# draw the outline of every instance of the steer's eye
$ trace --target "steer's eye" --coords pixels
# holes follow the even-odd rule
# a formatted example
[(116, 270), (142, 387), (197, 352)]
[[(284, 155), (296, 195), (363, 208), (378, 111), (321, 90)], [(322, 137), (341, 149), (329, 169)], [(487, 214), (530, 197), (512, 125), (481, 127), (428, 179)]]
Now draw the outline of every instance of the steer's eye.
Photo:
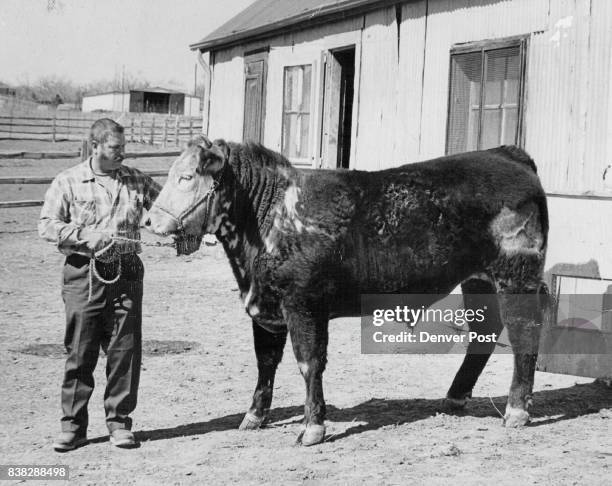
[(184, 180), (185, 181), (190, 181), (193, 179), (193, 175), (189, 174), (184, 174), (179, 177), (179, 182)]

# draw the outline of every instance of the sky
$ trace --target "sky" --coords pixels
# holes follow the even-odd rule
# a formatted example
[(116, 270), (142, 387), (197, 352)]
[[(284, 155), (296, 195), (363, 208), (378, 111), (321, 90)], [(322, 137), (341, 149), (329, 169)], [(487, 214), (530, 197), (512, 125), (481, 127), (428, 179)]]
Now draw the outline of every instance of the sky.
[[(32, 82), (41, 77), (57, 76), (81, 83), (116, 79), (123, 71), (159, 86), (192, 90), (194, 85), (194, 67), (197, 62), (196, 54), (188, 46), (198, 41), (245, 8), (255, 0), (0, 0), (0, 80), (10, 85)], [(52, 10), (47, 9), (49, 4), (56, 5)]]

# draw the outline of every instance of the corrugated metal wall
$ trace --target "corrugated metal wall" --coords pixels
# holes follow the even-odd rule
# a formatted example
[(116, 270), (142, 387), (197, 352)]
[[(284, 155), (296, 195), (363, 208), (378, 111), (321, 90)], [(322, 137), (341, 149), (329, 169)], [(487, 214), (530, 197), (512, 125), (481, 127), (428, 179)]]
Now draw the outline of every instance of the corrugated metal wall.
[(528, 35), (524, 128), (525, 148), (534, 156), (546, 190), (558, 194), (600, 193), (601, 197), (593, 199), (551, 195), (549, 199), (551, 230), (548, 268), (557, 263), (579, 263), (595, 259), (603, 277), (612, 277), (612, 261), (607, 257), (610, 238), (612, 200), (605, 200), (601, 178), (602, 170), (612, 159), (612, 0), (420, 0), (404, 3), (399, 13), (393, 7), (341, 22), (234, 48), (216, 54), (211, 97), (210, 136), (241, 140), (244, 94), (243, 53), (264, 46), (270, 46), (268, 73), (264, 144), (276, 150), (281, 150), (283, 71), (285, 66), (310, 63), (313, 67), (311, 138), (312, 166), (317, 167), (321, 85), (321, 53), (326, 50), (353, 44), (356, 48), (355, 91), (351, 153), (351, 168), (373, 170), (443, 155), (445, 151), (449, 78), (450, 50), (454, 44), (523, 35)]
[(359, 117), (356, 124), (357, 132), (356, 160), (354, 164), (356, 168), (373, 170), (380, 169), (392, 163), (398, 166), (396, 129), (398, 104), (397, 82), (398, 74), (398, 44), (396, 16), (394, 7), (367, 15), (361, 41), (362, 55), (360, 79), (361, 91), (359, 98)]
[(104, 94), (89, 96), (83, 98), (82, 107), (82, 112), (90, 112), (96, 110), (103, 110), (120, 112), (123, 111), (128, 111), (129, 107), (129, 93), (107, 93)]
[(397, 97), (398, 107), (394, 133), (396, 141), (396, 160), (405, 163), (419, 159), (421, 141), (422, 99), (422, 95), (425, 54), (426, 28), (426, 2), (423, 0), (402, 5), (400, 32), (398, 77), (397, 82)]
[(602, 187), (601, 173), (612, 157), (607, 141), (612, 119), (612, 106), (610, 102), (610, 81), (612, 61), (612, 3), (608, 0), (558, 0), (552, 2), (547, 29), (533, 34), (529, 51), (529, 65), (527, 85), (527, 110), (525, 114), (526, 132), (526, 147), (538, 163), (546, 190), (558, 192), (571, 192), (600, 191)]
[(424, 84), (420, 159), (426, 159), (444, 154), (445, 148), (449, 82), (450, 49), (455, 44), (510, 37), (525, 34), (545, 28), (549, 0), (504, 0), (500, 1), (484, 0), (429, 0), (428, 4), (426, 58)]
[(244, 98), (244, 64), (243, 60), (244, 46), (239, 46), (232, 49), (222, 51), (215, 53), (214, 60), (212, 67), (213, 72), (210, 99), (210, 122), (209, 135), (213, 138), (221, 138), (234, 141), (241, 141)]
[(201, 98), (192, 96), (186, 95), (184, 99), (184, 115), (189, 116), (199, 116), (201, 113), (200, 107), (201, 103)]
[[(602, 171), (607, 164), (612, 163), (612, 3), (608, 0), (592, 0), (591, 4), (590, 37), (590, 45), (586, 76), (590, 79), (587, 91), (587, 104), (589, 108), (587, 112), (585, 149), (585, 157), (587, 170), (584, 175), (585, 188), (592, 188), (599, 191), (602, 186)], [(608, 142), (602, 145), (602, 141)]]
[(599, 273), (593, 276), (612, 279), (612, 260), (610, 256), (609, 246), (612, 239), (612, 199), (571, 197), (548, 197), (548, 204), (550, 220), (549, 245), (547, 255), (546, 266), (547, 270), (556, 265), (561, 264), (569, 265), (565, 271), (571, 271), (571, 265), (583, 265), (590, 261), (590, 266), (596, 267)]
[(266, 45), (270, 48), (268, 73), (264, 143), (275, 150), (281, 149), (283, 71), (284, 66), (308, 63), (313, 65), (313, 80), (310, 143), (314, 167), (318, 153), (321, 83), (321, 55), (323, 51), (351, 44), (356, 46), (355, 102), (353, 116), (351, 167), (372, 170), (442, 155), (445, 150), (447, 116), (450, 50), (454, 44), (521, 35), (529, 36), (524, 117), (524, 145), (537, 161), (546, 190), (558, 192), (602, 191), (601, 174), (606, 164), (612, 161), (612, 85), (612, 0), (419, 0), (402, 4), (399, 29), (395, 7), (379, 10), (360, 17), (230, 49), (216, 54), (211, 97), (211, 135), (241, 140), (244, 96), (243, 52)]

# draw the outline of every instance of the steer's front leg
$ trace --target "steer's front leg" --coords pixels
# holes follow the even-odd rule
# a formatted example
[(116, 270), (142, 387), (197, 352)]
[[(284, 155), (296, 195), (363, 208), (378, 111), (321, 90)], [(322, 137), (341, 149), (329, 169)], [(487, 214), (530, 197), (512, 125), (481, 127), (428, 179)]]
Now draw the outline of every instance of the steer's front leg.
[(289, 311), (285, 313), (294, 351), (300, 371), (305, 381), (306, 389), (306, 397), (304, 411), (303, 429), (298, 440), (302, 445), (309, 446), (322, 442), (325, 435), (325, 428), (324, 424), (326, 409), (323, 393), (322, 378), (327, 359), (328, 329), (328, 316), (317, 312), (309, 312)]
[(254, 344), (258, 367), (258, 379), (251, 406), (247, 412), (240, 426), (240, 430), (251, 430), (260, 428), (267, 418), (272, 400), (275, 375), (278, 365), (281, 361), (287, 336), (287, 329), (279, 326), (278, 332), (271, 332), (265, 329), (253, 321)]

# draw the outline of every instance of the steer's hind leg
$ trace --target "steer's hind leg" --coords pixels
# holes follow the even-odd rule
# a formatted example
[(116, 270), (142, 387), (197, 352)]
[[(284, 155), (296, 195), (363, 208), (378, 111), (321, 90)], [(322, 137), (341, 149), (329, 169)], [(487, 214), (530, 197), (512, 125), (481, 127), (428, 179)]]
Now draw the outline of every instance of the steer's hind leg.
[(507, 329), (514, 356), (514, 371), (509, 393), (505, 416), (506, 427), (518, 427), (526, 424), (529, 420), (528, 409), (531, 403), (540, 334), (546, 309), (549, 303), (547, 287), (540, 278), (544, 256), (538, 252), (530, 252), (501, 257), (496, 263), (495, 278), (498, 288), (502, 319)]
[(472, 390), (495, 347), (495, 342), (487, 342), (486, 337), (495, 334), (497, 338), (503, 329), (495, 285), (487, 276), (483, 275), (482, 277), (472, 277), (461, 284), (465, 309), (474, 311), (475, 315), (484, 314), (484, 320), (480, 322), (474, 321), (470, 323), (470, 331), (477, 333), (477, 337), (482, 337), (484, 342), (474, 339), (468, 344), (467, 353), (461, 366), (457, 373), (447, 394), (447, 404), (454, 408), (463, 408), (468, 398), (472, 397)]
[(255, 351), (257, 359), (258, 369), (258, 379), (251, 407), (247, 412), (240, 426), (240, 430), (248, 430), (257, 429), (263, 425), (268, 415), (272, 400), (275, 375), (278, 365), (282, 359), (283, 351), (286, 342), (287, 332), (286, 328), (279, 328), (279, 332), (274, 333), (265, 329), (253, 321), (253, 328)]
[(306, 389), (306, 396), (304, 414), (303, 430), (298, 440), (303, 445), (308, 446), (322, 442), (325, 434), (325, 427), (324, 423), (326, 408), (323, 394), (322, 377), (326, 365), (327, 357), (328, 331), (328, 317), (322, 314), (288, 313), (287, 320), (293, 348), (300, 371), (305, 381)]

